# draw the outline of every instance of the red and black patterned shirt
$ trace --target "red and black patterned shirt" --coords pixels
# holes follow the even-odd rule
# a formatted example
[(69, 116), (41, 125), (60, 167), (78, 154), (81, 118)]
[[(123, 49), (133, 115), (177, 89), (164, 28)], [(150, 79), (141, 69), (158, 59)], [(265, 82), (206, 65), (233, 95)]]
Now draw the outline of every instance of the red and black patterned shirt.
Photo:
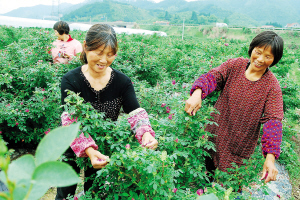
[(215, 105), (220, 114), (213, 114), (214, 120), (218, 125), (208, 125), (206, 130), (217, 136), (212, 139), (216, 146), (216, 151), (213, 155), (214, 162), (216, 167), (223, 171), (230, 167), (233, 161), (239, 165), (243, 164), (242, 159), (248, 159), (254, 151), (259, 135), (261, 124), (264, 124), (262, 140), (263, 155), (270, 153), (274, 154), (277, 160), (280, 154), (280, 147), (282, 136), (282, 126), (281, 121), (283, 118), (283, 102), (281, 88), (274, 74), (268, 69), (262, 77), (256, 81), (251, 81), (246, 78), (245, 72), (249, 64), (249, 59), (243, 58), (230, 59), (218, 67), (211, 70), (206, 74), (199, 77), (192, 86), (191, 95), (196, 88), (202, 88), (202, 98), (204, 98), (211, 92), (215, 90), (221, 90), (221, 93)]

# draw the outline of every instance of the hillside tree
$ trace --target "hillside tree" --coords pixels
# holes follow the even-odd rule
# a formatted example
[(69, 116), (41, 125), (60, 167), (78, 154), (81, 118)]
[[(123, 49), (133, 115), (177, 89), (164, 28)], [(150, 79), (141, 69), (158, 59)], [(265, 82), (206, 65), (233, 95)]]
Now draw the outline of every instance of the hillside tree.
[(195, 11), (192, 12), (191, 21), (193, 23), (198, 24), (198, 19), (197, 15)]

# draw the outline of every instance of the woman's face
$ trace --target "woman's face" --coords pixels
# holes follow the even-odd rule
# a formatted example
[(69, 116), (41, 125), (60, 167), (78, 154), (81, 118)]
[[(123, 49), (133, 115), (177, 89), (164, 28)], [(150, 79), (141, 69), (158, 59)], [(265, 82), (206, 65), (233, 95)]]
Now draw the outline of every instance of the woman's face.
[(260, 71), (264, 72), (273, 62), (274, 60), (274, 56), (272, 53), (270, 45), (269, 47), (262, 46), (264, 47), (255, 47), (252, 51), (250, 61), (251, 59), (251, 68), (256, 71)]
[(103, 72), (111, 65), (115, 58), (115, 54), (111, 47), (109, 46), (108, 46), (105, 48), (104, 49), (105, 45), (103, 45), (98, 48), (98, 49), (90, 51), (85, 50), (87, 60), (89, 68), (96, 72), (96, 73), (100, 73)]
[(59, 34), (57, 30), (54, 30), (55, 34), (55, 36), (56, 36), (58, 40), (62, 40), (62, 35)]

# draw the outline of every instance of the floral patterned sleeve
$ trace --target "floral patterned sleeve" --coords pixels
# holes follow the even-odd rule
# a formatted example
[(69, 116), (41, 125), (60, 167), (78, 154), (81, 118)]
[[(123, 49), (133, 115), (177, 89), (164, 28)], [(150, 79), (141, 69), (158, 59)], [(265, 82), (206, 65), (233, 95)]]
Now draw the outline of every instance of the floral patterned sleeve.
[[(90, 134), (88, 138), (87, 139), (84, 135), (84, 133), (81, 133), (79, 137), (80, 138), (75, 138), (71, 145), (70, 145), (77, 157), (88, 157), (85, 152), (85, 149), (92, 147), (96, 150), (98, 149), (98, 147), (95, 142), (91, 137)], [(65, 112), (63, 112), (61, 116), (62, 126), (67, 126), (73, 123), (73, 122), (77, 122), (77, 117), (76, 119), (72, 119), (69, 113)]]
[(263, 155), (265, 156), (269, 153), (274, 154), (275, 158), (278, 159), (280, 154), (280, 147), (282, 139), (282, 124), (281, 122), (284, 116), (283, 105), (283, 101), (281, 89), (279, 83), (275, 82), (274, 87), (270, 91), (267, 97), (266, 101), (263, 115), (260, 120), (260, 122), (264, 124), (263, 127), (263, 135), (261, 140), (262, 146)]
[(201, 89), (202, 91), (202, 93), (201, 98), (203, 99), (209, 94), (215, 90), (217, 85), (215, 77), (210, 73), (206, 73), (206, 74), (201, 75), (194, 83), (191, 89), (190, 94), (191, 96), (196, 89)]
[(239, 61), (246, 61), (239, 59), (241, 58), (236, 58), (234, 59), (230, 59), (223, 63), (219, 66), (210, 70), (209, 72), (200, 76), (194, 83), (190, 92), (190, 96), (197, 89), (201, 89), (202, 91), (202, 99), (203, 99), (212, 92), (216, 90), (217, 91), (222, 91), (224, 87), (229, 76), (236, 63), (243, 63)]
[(274, 154), (276, 160), (277, 159), (278, 159), (280, 155), (280, 145), (282, 141), (282, 125), (281, 121), (277, 120), (270, 120), (266, 122), (263, 127), (263, 135), (261, 140), (262, 146), (263, 155), (265, 156), (270, 153), (270, 154)]
[(140, 144), (142, 144), (142, 138), (144, 134), (144, 133), (148, 132), (154, 137), (155, 137), (155, 133), (152, 128), (146, 110), (142, 108), (139, 108), (129, 113), (129, 115), (128, 119), (127, 119), (131, 126), (131, 130), (134, 132), (135, 136)]

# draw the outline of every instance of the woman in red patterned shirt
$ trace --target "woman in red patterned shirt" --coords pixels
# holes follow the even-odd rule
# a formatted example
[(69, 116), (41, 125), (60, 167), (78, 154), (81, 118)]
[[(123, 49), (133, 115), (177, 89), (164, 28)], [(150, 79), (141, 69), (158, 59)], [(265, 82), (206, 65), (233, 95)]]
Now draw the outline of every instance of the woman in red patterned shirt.
[(268, 174), (265, 182), (276, 180), (278, 171), (275, 166), (275, 160), (280, 156), (280, 147), (282, 136), (283, 102), (281, 89), (278, 81), (269, 68), (278, 63), (283, 54), (283, 42), (282, 38), (272, 31), (266, 31), (257, 35), (251, 42), (248, 52), (250, 59), (240, 57), (240, 58), (229, 59), (218, 67), (211, 70), (207, 73), (200, 76), (194, 83), (190, 92), (191, 96), (186, 102), (185, 111), (190, 115), (195, 115), (198, 110), (201, 106), (202, 101), (207, 95), (215, 90), (222, 91), (215, 105), (220, 114), (213, 114), (214, 120), (218, 125), (208, 125), (206, 130), (215, 135), (212, 140), (216, 146), (216, 152), (212, 152), (212, 157), (214, 166), (225, 172), (227, 168), (232, 168), (231, 163), (235, 163), (241, 165), (243, 159), (248, 159), (254, 151), (259, 135), (261, 124), (263, 124), (262, 148), (263, 154), (266, 159), (263, 168), (263, 177)]

